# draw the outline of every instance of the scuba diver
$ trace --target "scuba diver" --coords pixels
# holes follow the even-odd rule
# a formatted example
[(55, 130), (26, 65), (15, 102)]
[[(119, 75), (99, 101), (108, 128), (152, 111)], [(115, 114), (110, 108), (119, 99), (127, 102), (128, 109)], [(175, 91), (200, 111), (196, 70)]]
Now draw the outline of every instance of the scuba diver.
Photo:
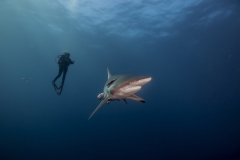
[[(59, 57), (58, 63), (59, 67), (59, 72), (58, 74), (52, 82), (52, 84), (54, 87), (54, 88), (58, 95), (60, 95), (62, 92), (64, 84), (65, 78), (66, 75), (68, 70), (68, 66), (71, 64), (74, 64), (74, 60), (73, 62), (70, 58), (70, 53), (64, 52), (64, 54), (57, 57)], [(57, 87), (57, 84), (56, 86), (55, 82), (62, 74), (63, 73), (62, 81), (60, 87)]]

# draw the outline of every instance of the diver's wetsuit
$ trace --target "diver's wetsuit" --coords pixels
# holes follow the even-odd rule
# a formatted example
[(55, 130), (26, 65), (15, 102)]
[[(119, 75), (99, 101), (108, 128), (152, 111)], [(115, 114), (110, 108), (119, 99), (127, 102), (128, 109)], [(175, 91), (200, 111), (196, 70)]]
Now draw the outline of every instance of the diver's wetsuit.
[(61, 89), (61, 91), (64, 84), (65, 78), (65, 77), (67, 73), (68, 69), (68, 67), (70, 64), (74, 64), (74, 60), (73, 62), (69, 57), (67, 58), (66, 56), (62, 55), (59, 60), (58, 62), (59, 66), (59, 72), (58, 74), (52, 82), (54, 86), (55, 90), (57, 87), (56, 88), (55, 82), (62, 74), (63, 72), (62, 82), (59, 88), (57, 89)]

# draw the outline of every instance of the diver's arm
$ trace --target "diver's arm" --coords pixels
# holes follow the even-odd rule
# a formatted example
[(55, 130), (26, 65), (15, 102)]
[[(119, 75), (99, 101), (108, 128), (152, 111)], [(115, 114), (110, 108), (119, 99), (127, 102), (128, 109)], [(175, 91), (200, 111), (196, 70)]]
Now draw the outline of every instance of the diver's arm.
[(70, 63), (70, 64), (74, 64), (74, 60), (73, 62), (69, 57)]

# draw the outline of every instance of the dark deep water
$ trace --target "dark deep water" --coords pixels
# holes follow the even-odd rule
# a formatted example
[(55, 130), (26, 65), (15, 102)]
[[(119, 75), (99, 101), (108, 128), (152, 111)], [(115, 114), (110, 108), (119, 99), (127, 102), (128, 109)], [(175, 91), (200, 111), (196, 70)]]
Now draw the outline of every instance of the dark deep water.
[[(240, 2), (236, 0), (225, 1), (221, 0), (171, 0), (167, 1), (159, 0), (63, 0), (50, 1), (44, 0), (0, 0), (0, 53), (1, 57), (0, 72), (0, 160), (22, 159), (29, 160), (56, 159), (60, 160), (91, 159), (102, 159), (125, 160), (132, 159), (155, 160), (240, 160), (240, 29)], [(107, 78), (107, 65), (113, 74), (129, 74), (150, 76), (154, 79), (147, 84), (136, 94), (146, 100), (145, 104), (130, 100), (126, 106), (123, 101), (106, 104), (88, 121), (89, 116), (99, 103), (97, 96), (103, 90), (103, 86)], [(61, 96), (56, 95), (51, 84), (52, 79), (57, 75), (58, 67), (53, 59), (65, 51), (69, 51), (75, 63), (69, 67), (63, 92)], [(28, 83), (21, 80), (24, 76), (31, 79)]]

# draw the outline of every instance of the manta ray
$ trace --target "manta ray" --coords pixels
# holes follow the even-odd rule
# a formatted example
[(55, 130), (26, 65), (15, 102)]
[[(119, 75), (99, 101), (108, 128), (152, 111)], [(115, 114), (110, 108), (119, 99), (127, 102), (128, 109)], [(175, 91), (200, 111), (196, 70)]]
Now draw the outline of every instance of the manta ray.
[(150, 81), (151, 81), (152, 78), (148, 76), (143, 76), (123, 75), (111, 75), (111, 74), (108, 68), (107, 67), (108, 78), (104, 86), (104, 92), (98, 95), (98, 98), (103, 101), (100, 102), (100, 103), (90, 116), (88, 120), (92, 117), (105, 102), (109, 103), (110, 101), (115, 100), (123, 99), (127, 104), (126, 99), (130, 99), (135, 100), (144, 103), (146, 102), (141, 98), (135, 95), (135, 93), (139, 91), (142, 87), (144, 85)]

